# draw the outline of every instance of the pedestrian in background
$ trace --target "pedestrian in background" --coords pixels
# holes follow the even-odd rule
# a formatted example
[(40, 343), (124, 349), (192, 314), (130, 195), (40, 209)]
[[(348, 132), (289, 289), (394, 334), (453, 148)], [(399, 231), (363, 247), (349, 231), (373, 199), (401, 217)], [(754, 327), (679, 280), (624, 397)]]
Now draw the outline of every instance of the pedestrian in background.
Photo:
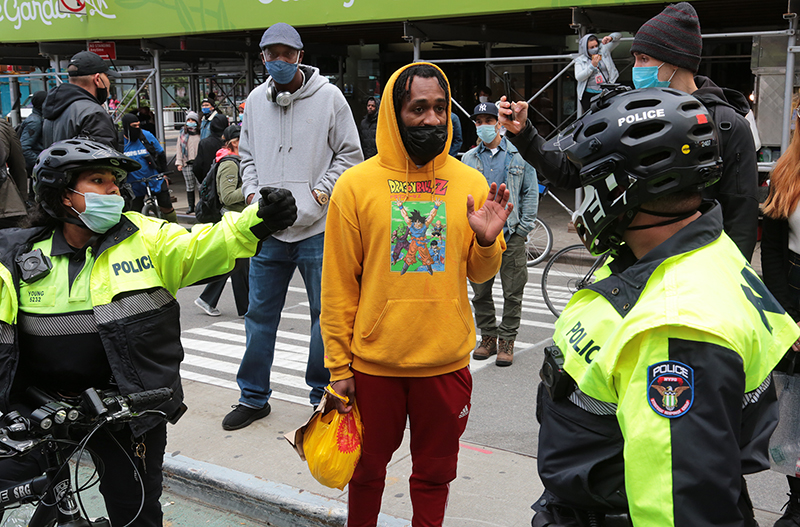
[(213, 164), (217, 151), (225, 145), (222, 139), (222, 134), (229, 124), (228, 118), (223, 114), (217, 114), (211, 121), (209, 128), (209, 135), (199, 141), (197, 151), (193, 165), (193, 173), (197, 182), (201, 184)]
[(18, 132), (19, 137), (26, 163), (26, 169), (29, 177), (32, 175), (33, 169), (39, 155), (44, 148), (42, 134), (43, 121), (42, 112), (42, 107), (47, 95), (46, 91), (42, 90), (33, 94), (31, 99), (32, 105), (32, 112), (23, 122)]
[(155, 197), (164, 219), (177, 224), (177, 215), (172, 204), (166, 179), (144, 181), (145, 178), (162, 173), (166, 164), (164, 149), (154, 136), (149, 132), (139, 128), (138, 116), (133, 113), (127, 113), (122, 118), (124, 154), (128, 157), (137, 161), (142, 167), (128, 174), (127, 181), (131, 186), (134, 198), (130, 208), (135, 211), (142, 211), (144, 204), (144, 200), (147, 193), (146, 184)]
[(180, 135), (178, 141), (175, 162), (176, 167), (183, 175), (185, 182), (188, 206), (188, 213), (194, 213), (195, 209), (195, 190), (197, 181), (194, 175), (193, 166), (197, 153), (200, 140), (199, 125), (199, 117), (197, 113), (193, 111), (187, 112), (185, 125), (181, 129)]
[[(241, 191), (242, 181), (239, 171), (240, 164), (239, 149), (240, 127), (236, 125), (230, 125), (224, 130), (222, 138), (225, 142), (225, 146), (216, 153), (217, 172), (216, 177), (216, 187), (219, 199), (222, 205), (222, 215), (229, 211), (241, 212), (247, 206)], [(246, 314), (248, 307), (249, 285), (249, 259), (242, 259), (237, 262), (236, 267), (232, 272), (213, 282), (207, 284), (200, 296), (195, 300), (195, 304), (209, 316), (220, 316), (220, 312), (216, 307), (228, 278), (231, 279), (235, 302), (238, 316), (242, 317)]]
[(250, 203), (265, 186), (291, 189), (297, 203), (298, 220), (292, 227), (274, 235), (251, 260), (249, 309), (245, 317), (246, 350), (237, 375), (237, 382), (241, 390), (239, 402), (221, 423), (225, 430), (240, 429), (270, 414), (270, 378), (278, 327), (289, 284), (296, 269), (302, 274), (309, 302), (311, 325), (306, 384), (310, 387), (309, 400), (315, 407), (320, 401), (330, 373), (324, 367), (324, 352), (319, 326), (321, 278), (325, 223), (329, 197), (339, 176), (348, 168), (363, 161), (357, 126), (344, 95), (314, 67), (303, 64), (303, 43), (297, 31), (286, 23), (276, 23), (264, 32), (260, 44), (263, 62), (270, 77), (247, 97), (240, 141), (243, 194)]
[[(348, 527), (375, 527), (380, 510), (387, 464), (402, 441), (407, 421), (410, 425), (413, 468), (409, 481), (414, 526), (442, 526), (451, 483), (456, 476), (460, 437), (467, 425), (471, 406), (472, 379), (469, 369), (469, 356), (475, 342), (475, 327), (468, 318), (467, 278), (481, 283), (497, 273), (505, 246), (501, 232), (513, 206), (508, 205), (509, 194), (503, 185), (489, 187), (481, 175), (447, 154), (452, 133), (449, 85), (442, 71), (430, 63), (414, 63), (397, 70), (387, 82), (380, 111), (377, 156), (347, 171), (336, 185), (327, 221), (322, 296), (322, 322), (327, 365), (334, 390), (357, 404), (365, 430), (361, 456), (348, 487)], [(432, 220), (440, 220), (447, 230), (446, 256), (443, 268), (432, 271), (425, 232)], [(388, 248), (396, 227), (409, 225), (413, 240), (401, 270), (390, 265)], [(435, 176), (448, 184), (437, 191), (429, 185)], [(352, 408), (336, 398), (337, 411), (347, 413)], [(423, 259), (417, 266), (416, 251)]]
[(18, 226), (27, 216), (27, 210), (25, 202), (25, 195), (27, 187), (27, 176), (25, 160), (20, 142), (12, 126), (4, 119), (0, 118), (0, 229)]
[(586, 34), (580, 40), (578, 46), (578, 55), (575, 60), (575, 76), (577, 83), (577, 97), (583, 113), (588, 111), (591, 98), (601, 92), (600, 84), (609, 83), (615, 83), (619, 76), (618, 72), (611, 55), (621, 40), (621, 33), (612, 33), (599, 40), (595, 34)]
[(463, 141), (462, 128), (461, 124), (460, 119), (454, 112), (451, 112), (451, 117), (453, 133), (451, 145), (449, 151), (449, 155), (453, 156), (457, 156), (461, 148)]
[(538, 183), (535, 169), (523, 160), (514, 146), (499, 134), (498, 109), (494, 103), (479, 103), (471, 116), (476, 126), (480, 144), (463, 155), (462, 162), (482, 173), (488, 184), (506, 185), (510, 193), (509, 201), (514, 207), (503, 230), (507, 248), (503, 254), (500, 272), (504, 300), (501, 324), (498, 328), (493, 297), (494, 276), (484, 283), (471, 282), (476, 323), (481, 333), (481, 342), (473, 353), (473, 359), (484, 360), (497, 353), (496, 366), (510, 366), (513, 362), (514, 344), (520, 324), (524, 291), (528, 278), (527, 258), (525, 249), (528, 233), (533, 229), (538, 209)]
[(201, 107), (202, 118), (200, 122), (200, 129), (201, 139), (204, 139), (210, 135), (212, 136), (211, 123), (214, 117), (218, 115), (214, 100), (209, 98), (207, 98), (202, 100)]
[(376, 136), (379, 103), (375, 97), (369, 97), (366, 104), (367, 113), (361, 122), (359, 130), (362, 149), (364, 160), (377, 155)]
[[(800, 207), (800, 138), (796, 131), (787, 150), (778, 160), (770, 176), (770, 191), (763, 210), (764, 216), (762, 224), (761, 256), (763, 279), (770, 291), (795, 322), (800, 322)], [(775, 523), (773, 527), (800, 527), (800, 478), (787, 475), (790, 491), (788, 505), (781, 518)], [(793, 344), (789, 354), (800, 352), (800, 339)], [(786, 362), (796, 361), (796, 358), (787, 356)], [(795, 126), (800, 119), (795, 114)], [(782, 370), (784, 365), (779, 364), (777, 369)]]
[(117, 128), (111, 117), (102, 105), (106, 102), (111, 85), (111, 78), (120, 78), (121, 74), (109, 68), (101, 57), (91, 51), (81, 51), (72, 57), (67, 68), (68, 76), (68, 83), (63, 83), (50, 90), (43, 105), (43, 144), (45, 149), (55, 142), (78, 137), (87, 137), (119, 150)]
[(139, 119), (140, 125), (140, 129), (148, 131), (152, 136), (158, 136), (156, 126), (155, 117), (151, 110), (149, 106), (140, 106), (137, 111)]

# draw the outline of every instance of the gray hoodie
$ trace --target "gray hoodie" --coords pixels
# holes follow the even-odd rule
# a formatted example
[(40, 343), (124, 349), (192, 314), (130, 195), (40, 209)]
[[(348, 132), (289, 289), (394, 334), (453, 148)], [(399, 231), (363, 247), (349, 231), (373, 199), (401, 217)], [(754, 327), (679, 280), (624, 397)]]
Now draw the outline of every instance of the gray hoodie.
[(317, 189), (330, 195), (337, 179), (345, 170), (363, 161), (358, 132), (351, 110), (340, 90), (319, 74), (319, 69), (300, 64), (306, 79), (304, 85), (292, 95), (292, 101), (286, 108), (267, 100), (267, 89), (272, 84), (269, 80), (252, 91), (246, 101), (239, 147), (241, 157), (242, 191), (245, 197), (254, 194), (257, 200), (259, 188), (267, 186), (290, 189), (296, 201), (298, 214), (297, 222), (291, 227), (274, 235), (276, 239), (286, 242), (301, 241), (324, 231), (327, 206), (318, 205), (311, 189)]

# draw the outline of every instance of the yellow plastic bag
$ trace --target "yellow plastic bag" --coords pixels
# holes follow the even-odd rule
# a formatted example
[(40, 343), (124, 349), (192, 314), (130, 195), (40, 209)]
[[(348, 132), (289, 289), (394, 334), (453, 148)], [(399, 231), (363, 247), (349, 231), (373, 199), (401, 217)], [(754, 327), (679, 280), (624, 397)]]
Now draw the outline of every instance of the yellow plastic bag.
[[(353, 410), (347, 414), (341, 414), (335, 409), (325, 414), (321, 412), (316, 413), (305, 429), (303, 436), (303, 450), (312, 475), (317, 481), (326, 486), (343, 490), (350, 480), (361, 455), (361, 449), (363, 429), (357, 405), (353, 404)], [(327, 394), (346, 401), (346, 397), (339, 396), (329, 385), (326, 389)]]

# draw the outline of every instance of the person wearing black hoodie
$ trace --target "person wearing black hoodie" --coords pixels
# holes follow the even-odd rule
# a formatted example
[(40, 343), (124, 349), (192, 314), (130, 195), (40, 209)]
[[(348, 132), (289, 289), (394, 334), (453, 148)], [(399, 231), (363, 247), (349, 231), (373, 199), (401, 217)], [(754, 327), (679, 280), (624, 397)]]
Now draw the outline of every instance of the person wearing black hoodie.
[(69, 83), (63, 83), (49, 91), (42, 110), (44, 119), (42, 131), (43, 135), (43, 147), (47, 148), (55, 142), (78, 137), (86, 137), (119, 150), (117, 130), (111, 117), (102, 105), (106, 101), (111, 83), (110, 77), (120, 78), (120, 73), (110, 69), (97, 54), (87, 51), (82, 51), (73, 56), (67, 69), (69, 74)]
[(224, 146), (224, 142), (222, 139), (223, 132), (228, 125), (228, 118), (223, 114), (219, 113), (211, 119), (210, 126), (210, 135), (200, 141), (193, 166), (194, 176), (200, 184), (207, 174), (213, 163), (218, 150)]
[[(716, 86), (710, 79), (697, 75), (702, 48), (702, 41), (699, 21), (695, 10), (688, 2), (682, 2), (667, 7), (659, 14), (641, 26), (634, 39), (631, 50), (634, 56), (633, 79), (636, 88), (668, 87), (693, 95), (706, 106), (718, 130), (723, 162), (723, 172), (718, 182), (705, 189), (703, 198), (717, 200), (722, 208), (724, 229), (747, 259), (751, 260), (757, 239), (758, 215), (758, 173), (755, 144), (749, 123), (744, 117), (750, 109), (745, 97), (737, 91)], [(545, 142), (527, 118), (527, 103), (514, 102), (517, 119), (513, 122), (508, 119), (510, 102), (500, 102), (500, 122), (509, 132), (508, 137), (526, 161), (557, 187), (576, 188), (580, 187), (579, 169), (560, 152), (545, 152), (542, 147)]]

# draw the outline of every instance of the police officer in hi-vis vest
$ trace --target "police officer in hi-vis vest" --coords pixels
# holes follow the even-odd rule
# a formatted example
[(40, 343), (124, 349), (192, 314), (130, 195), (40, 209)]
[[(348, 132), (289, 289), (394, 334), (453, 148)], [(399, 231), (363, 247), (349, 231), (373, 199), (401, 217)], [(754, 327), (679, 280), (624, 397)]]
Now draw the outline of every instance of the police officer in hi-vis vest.
[[(227, 213), (217, 225), (198, 225), (190, 232), (178, 225), (131, 212), (122, 213), (124, 203), (118, 188), (129, 172), (140, 169), (139, 163), (104, 145), (89, 140), (71, 139), (56, 143), (40, 154), (34, 170), (34, 189), (38, 206), (30, 228), (0, 231), (0, 411), (26, 410), (25, 388), (34, 385), (54, 397), (76, 395), (88, 388), (113, 389), (125, 394), (164, 387), (173, 389), (173, 399), (159, 407), (173, 423), (185, 409), (178, 368), (184, 355), (180, 340), (179, 306), (174, 296), (179, 288), (231, 271), (237, 258), (251, 258), (261, 240), (293, 223), (297, 214), (293, 197), (287, 190), (262, 191), (262, 200), (240, 213)], [(144, 526), (161, 526), (161, 469), (166, 441), (166, 420), (152, 416), (135, 419), (124, 429), (93, 434), (87, 444), (97, 466), (102, 466), (100, 489), (112, 524)], [(24, 457), (0, 461), (0, 488), (42, 474), (42, 453), (32, 452)], [(129, 458), (135, 460), (138, 473), (133, 470)], [(136, 457), (133, 450), (147, 454)]]
[(573, 219), (580, 237), (592, 254), (611, 253), (610, 263), (600, 270), (596, 282), (575, 294), (556, 323), (553, 346), (546, 348), (536, 411), (540, 422), (538, 468), (546, 493), (535, 503), (534, 527), (606, 525), (666, 526), (756, 526), (743, 475), (768, 469), (768, 440), (777, 423), (776, 395), (769, 373), (798, 337), (799, 329), (765, 287), (731, 239), (724, 232), (719, 203), (701, 201), (701, 190), (719, 177), (721, 164), (717, 134), (706, 108), (695, 98), (671, 89), (651, 88), (633, 91), (607, 91), (599, 105), (546, 146), (551, 151), (562, 151), (579, 170), (586, 198)]

